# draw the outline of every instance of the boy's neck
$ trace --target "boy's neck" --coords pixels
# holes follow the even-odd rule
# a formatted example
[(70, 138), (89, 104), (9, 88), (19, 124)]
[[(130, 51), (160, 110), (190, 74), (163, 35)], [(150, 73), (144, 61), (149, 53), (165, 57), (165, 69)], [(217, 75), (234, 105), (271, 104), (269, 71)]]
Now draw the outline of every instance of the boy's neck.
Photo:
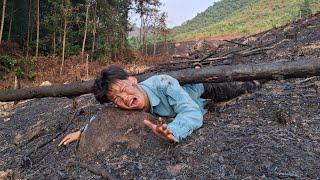
[(150, 112), (150, 102), (147, 94), (144, 89), (140, 87), (140, 88), (143, 93), (145, 103), (144, 101), (144, 103), (145, 105), (143, 109), (145, 112)]

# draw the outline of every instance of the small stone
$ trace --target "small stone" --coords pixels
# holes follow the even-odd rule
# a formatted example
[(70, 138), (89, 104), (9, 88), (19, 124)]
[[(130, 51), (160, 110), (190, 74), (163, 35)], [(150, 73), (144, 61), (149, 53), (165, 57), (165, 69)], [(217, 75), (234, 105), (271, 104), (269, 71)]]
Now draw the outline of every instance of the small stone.
[(141, 163), (138, 163), (137, 166), (138, 169), (141, 170), (143, 169), (143, 167)]
[(180, 163), (175, 165), (169, 166), (166, 167), (166, 168), (170, 175), (174, 176), (178, 176), (176, 175), (180, 174), (181, 170), (188, 167), (187, 164), (183, 163)]
[(224, 162), (224, 159), (222, 155), (220, 155), (219, 158), (219, 162), (222, 163)]
[(12, 179), (13, 175), (13, 171), (10, 169), (9, 169), (5, 171), (0, 171), (0, 179)]
[(220, 155), (218, 153), (214, 153), (210, 155), (211, 157), (216, 158)]
[(127, 161), (128, 160), (128, 156), (126, 155), (125, 155), (121, 156), (121, 157), (123, 161)]

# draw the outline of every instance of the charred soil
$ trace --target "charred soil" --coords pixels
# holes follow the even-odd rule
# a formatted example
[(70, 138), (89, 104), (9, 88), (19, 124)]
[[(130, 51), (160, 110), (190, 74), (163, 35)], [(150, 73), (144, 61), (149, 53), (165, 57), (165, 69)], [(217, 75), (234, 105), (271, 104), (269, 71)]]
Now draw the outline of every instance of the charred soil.
[[(76, 143), (63, 147), (56, 147), (63, 136), (86, 124), (91, 116), (103, 111), (107, 107), (97, 104), (92, 95), (84, 95), (76, 98), (76, 102), (67, 98), (50, 98), (36, 99), (20, 102), (15, 105), (8, 103), (1, 104), (0, 129), (0, 178), (45, 179), (87, 179), (113, 176), (118, 179), (167, 179), (171, 178), (184, 179), (217, 179), (221, 178), (230, 179), (288, 178), (301, 179), (316, 179), (320, 177), (320, 98), (319, 93), (320, 77), (312, 77), (305, 79), (282, 80), (280, 76), (277, 81), (271, 81), (263, 83), (262, 88), (250, 94), (246, 94), (226, 102), (211, 104), (205, 118), (203, 127), (195, 132), (187, 139), (177, 144), (167, 143), (157, 138), (147, 128), (138, 126), (145, 131), (147, 135), (141, 135), (140, 131), (127, 127), (128, 133), (136, 133), (134, 147), (132, 149), (132, 142), (115, 140), (110, 143), (107, 150), (93, 152), (89, 158), (80, 158), (79, 149), (91, 144), (83, 145)], [(304, 19), (252, 36), (231, 40), (237, 43), (225, 42), (211, 54), (210, 58), (231, 55), (227, 60), (203, 64), (208, 65), (273, 62), (280, 60), (294, 61), (298, 56), (315, 57), (320, 57), (320, 13), (308, 19)], [(119, 122), (125, 122), (119, 114)], [(109, 116), (118, 117), (116, 113)]]

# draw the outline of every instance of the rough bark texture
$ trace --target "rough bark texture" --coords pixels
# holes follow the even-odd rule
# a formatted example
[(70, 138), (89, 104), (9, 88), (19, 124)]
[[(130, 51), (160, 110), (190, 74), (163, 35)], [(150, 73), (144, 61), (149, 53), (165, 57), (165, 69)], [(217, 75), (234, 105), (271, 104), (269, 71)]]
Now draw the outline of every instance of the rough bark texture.
[[(139, 82), (144, 80), (153, 75), (160, 74), (167, 74), (177, 79), (182, 84), (190, 83), (211, 82), (220, 83), (218, 82), (241, 81), (245, 81), (257, 79), (280, 79), (297, 78), (311, 76), (320, 75), (320, 62), (319, 58), (315, 58), (305, 59), (303, 58), (296, 61), (281, 61), (274, 63), (252, 64), (230, 65), (216, 66), (212, 67), (210, 66), (199, 69), (187, 69), (176, 71), (169, 71), (165, 73), (150, 73), (138, 75), (137, 76)], [(8, 101), (29, 99), (33, 98), (52, 97), (63, 97), (78, 96), (82, 94), (91, 93), (91, 88), (93, 84), (93, 81), (77, 82), (69, 84), (43, 87), (37, 87), (15, 90), (0, 90), (0, 101)]]
[(92, 45), (91, 56), (91, 60), (92, 62), (93, 58), (95, 50), (95, 46), (96, 32), (96, 4), (94, 4), (93, 19), (93, 23), (92, 38)]
[(3, 30), (4, 24), (5, 14), (6, 4), (6, 0), (3, 1), (2, 16), (1, 22), (0, 35), (0, 43), (1, 45)]
[(67, 25), (67, 6), (66, 4), (64, 11), (65, 11), (64, 14), (64, 27), (63, 36), (63, 40), (62, 55), (62, 60), (60, 70), (60, 76), (62, 75), (63, 71), (64, 62), (65, 58), (65, 51), (66, 41)]
[(86, 132), (82, 133), (79, 145), (79, 151), (81, 158), (85, 159), (88, 158), (98, 151), (103, 151), (101, 152), (109, 151), (112, 145), (117, 142), (122, 143), (128, 143), (129, 148), (133, 150), (137, 149), (142, 141), (143, 137), (146, 133), (144, 129), (143, 119), (156, 119), (150, 114), (145, 112), (137, 111), (127, 111), (112, 107), (106, 107), (96, 115), (96, 119), (89, 123)]
[[(241, 81), (245, 81), (257, 79), (274, 79), (276, 80), (281, 79), (298, 78), (302, 77), (320, 75), (320, 62), (319, 58), (312, 58), (308, 59), (301, 59), (297, 61), (281, 61), (274, 63), (251, 64), (229, 65), (225, 65), (212, 67), (208, 66), (201, 69), (187, 69), (176, 71), (172, 71), (165, 73), (179, 80), (180, 84), (190, 83), (211, 82), (220, 83), (218, 82)], [(138, 80), (142, 81), (153, 75), (160, 74), (158, 73), (149, 73), (142, 75), (138, 76)]]
[(86, 16), (85, 25), (85, 29), (83, 41), (81, 54), (82, 56), (82, 61), (83, 63), (84, 55), (85, 44), (86, 42), (87, 30), (88, 20), (89, 8), (90, 6), (88, 5), (90, 4), (86, 5)]
[(28, 3), (29, 8), (28, 13), (28, 20), (27, 35), (26, 49), (27, 53), (26, 51), (26, 56), (28, 59), (29, 55), (29, 47), (30, 37), (30, 33), (31, 21), (30, 23), (31, 19), (31, 0), (29, 0), (29, 5)]
[(38, 51), (39, 47), (39, 31), (40, 21), (39, 23), (40, 15), (40, 7), (39, 3), (40, 3), (39, 1), (41, 0), (37, 0), (37, 33), (36, 48), (36, 55), (35, 55), (37, 60), (38, 56), (38, 52), (39, 50)]

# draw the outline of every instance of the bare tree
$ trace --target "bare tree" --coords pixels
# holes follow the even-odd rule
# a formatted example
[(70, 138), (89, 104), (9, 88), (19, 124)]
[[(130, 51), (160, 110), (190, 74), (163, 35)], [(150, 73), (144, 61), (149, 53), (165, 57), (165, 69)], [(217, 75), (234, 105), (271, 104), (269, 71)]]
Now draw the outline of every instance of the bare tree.
[(39, 1), (41, 0), (37, 0), (37, 32), (36, 47), (36, 60), (38, 57), (39, 43), (39, 35), (40, 21), (40, 5)]
[(53, 57), (55, 57), (56, 53), (56, 31), (54, 27), (53, 36)]
[(167, 27), (167, 13), (164, 12), (160, 14), (160, 15), (158, 30), (161, 35), (163, 39), (164, 47), (165, 45), (166, 54), (168, 54), (168, 49), (167, 36), (169, 33), (169, 31)]
[(93, 26), (92, 35), (93, 35), (92, 39), (93, 37), (92, 41), (92, 45), (91, 58), (91, 62), (93, 59), (94, 54), (95, 50), (95, 46), (96, 34), (96, 17), (97, 5), (98, 4), (94, 3), (93, 18)]
[(10, 16), (9, 27), (7, 40), (10, 41), (11, 37), (11, 33), (12, 25), (13, 18), (15, 11), (14, 13), (14, 8), (12, 5)]
[(86, 16), (85, 25), (85, 29), (83, 41), (81, 55), (82, 56), (82, 60), (81, 62), (83, 63), (84, 56), (85, 42), (86, 44), (87, 29), (88, 23), (89, 9), (90, 6), (89, 1), (86, 5)]
[(31, 0), (29, 0), (29, 5), (28, 20), (27, 35), (26, 50), (27, 51), (26, 54), (27, 52), (26, 56), (28, 59), (29, 55), (29, 50), (30, 36), (31, 19)]
[[(67, 26), (67, 22), (68, 8), (68, 4), (67, 4), (63, 7), (64, 21), (64, 26), (63, 35), (63, 39), (62, 46), (63, 44), (62, 51), (62, 60), (60, 70), (60, 77), (62, 74), (64, 65), (65, 57), (65, 50), (66, 42)], [(63, 3), (63, 0), (62, 1)]]
[(3, 32), (4, 22), (5, 16), (6, 4), (6, 0), (3, 0), (2, 16), (1, 22), (0, 35), (0, 44), (1, 44)]
[(143, 51), (146, 56), (147, 54), (147, 47), (148, 33), (150, 26), (152, 23), (153, 14), (159, 11), (158, 9), (161, 4), (160, 0), (136, 0), (137, 12), (138, 13), (140, 14), (140, 19), (141, 23), (140, 28), (140, 42), (142, 45), (142, 51)]
[(162, 14), (164, 13), (158, 13), (160, 12), (156, 9), (155, 8), (152, 12), (153, 26), (152, 24), (153, 40), (153, 53), (154, 57), (156, 55), (156, 51), (158, 35), (161, 31), (161, 22)]

